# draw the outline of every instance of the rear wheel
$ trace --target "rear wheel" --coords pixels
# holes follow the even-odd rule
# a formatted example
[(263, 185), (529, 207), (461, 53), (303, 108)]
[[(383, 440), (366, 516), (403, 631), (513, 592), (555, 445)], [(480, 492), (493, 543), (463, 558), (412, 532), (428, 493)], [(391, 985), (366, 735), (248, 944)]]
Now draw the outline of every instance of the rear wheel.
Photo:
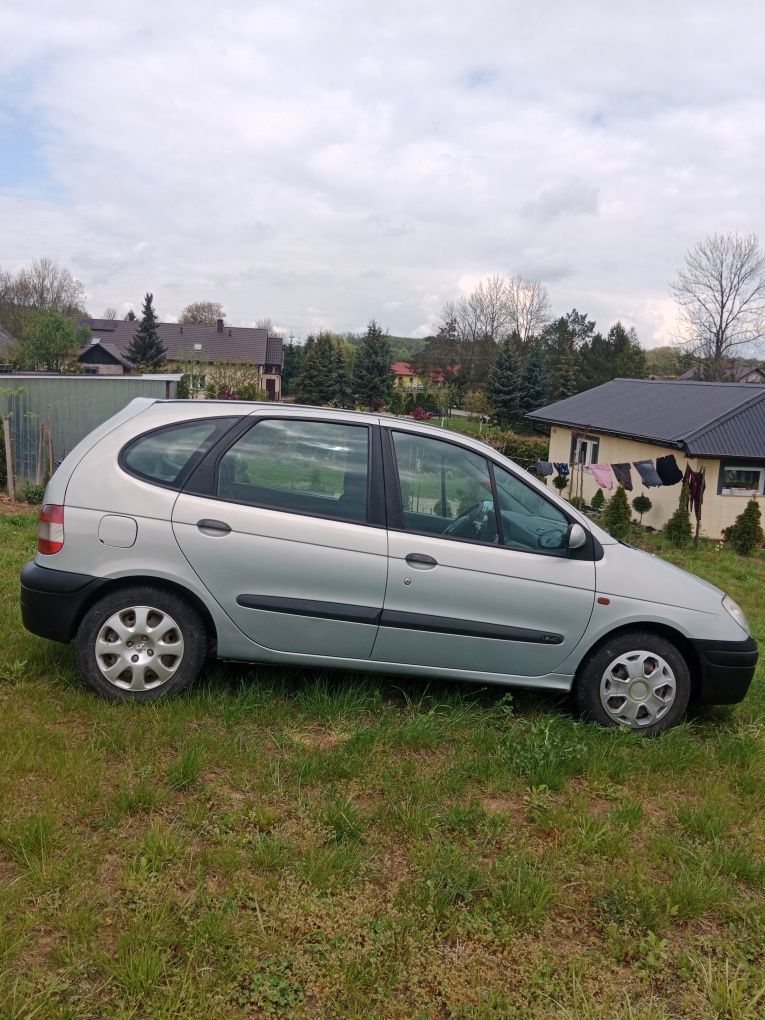
[(152, 586), (135, 586), (110, 593), (94, 604), (82, 620), (75, 639), (75, 648), (78, 670), (89, 687), (109, 700), (151, 700), (180, 693), (196, 679), (204, 661), (207, 641), (204, 622), (197, 610), (181, 597)]
[(581, 668), (576, 682), (575, 695), (578, 706), (584, 716), (605, 726), (624, 726), (648, 735), (658, 734), (675, 725), (684, 715), (690, 698), (691, 684), (687, 662), (674, 644), (657, 633), (642, 630), (626, 632), (607, 640), (586, 659)]

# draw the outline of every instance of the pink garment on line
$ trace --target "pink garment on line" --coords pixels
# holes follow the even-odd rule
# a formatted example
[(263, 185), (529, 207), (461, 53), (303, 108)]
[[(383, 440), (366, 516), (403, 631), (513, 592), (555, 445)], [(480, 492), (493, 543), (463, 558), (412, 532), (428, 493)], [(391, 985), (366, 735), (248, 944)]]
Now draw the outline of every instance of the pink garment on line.
[(589, 467), (599, 487), (611, 491), (613, 487), (610, 465), (606, 464), (590, 464)]

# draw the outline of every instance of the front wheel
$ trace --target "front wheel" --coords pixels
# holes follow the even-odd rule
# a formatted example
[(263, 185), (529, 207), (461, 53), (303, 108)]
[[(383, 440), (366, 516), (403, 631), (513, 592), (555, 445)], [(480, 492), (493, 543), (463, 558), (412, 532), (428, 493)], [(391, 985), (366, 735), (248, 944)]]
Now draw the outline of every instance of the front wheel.
[(91, 607), (80, 624), (75, 639), (75, 651), (78, 670), (89, 687), (108, 700), (151, 700), (180, 693), (196, 679), (204, 662), (207, 641), (204, 622), (198, 611), (181, 597), (153, 586), (134, 586), (107, 594)]
[(687, 662), (675, 645), (665, 638), (650, 631), (629, 631), (608, 639), (584, 661), (576, 681), (575, 694), (577, 704), (584, 717), (606, 726), (624, 726), (647, 735), (658, 734), (677, 724), (687, 709), (691, 691), (691, 681)]

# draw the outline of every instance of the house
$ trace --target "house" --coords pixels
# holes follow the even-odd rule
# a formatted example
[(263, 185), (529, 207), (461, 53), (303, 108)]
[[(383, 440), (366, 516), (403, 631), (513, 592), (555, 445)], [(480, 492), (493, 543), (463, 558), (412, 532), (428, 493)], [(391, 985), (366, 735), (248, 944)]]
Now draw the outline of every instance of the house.
[[(528, 414), (531, 420), (551, 426), (549, 460), (554, 463), (587, 464), (631, 463), (673, 454), (681, 471), (689, 464), (693, 470), (705, 469), (706, 484), (700, 530), (706, 537), (719, 538), (722, 532), (741, 513), (748, 498), (756, 496), (765, 511), (765, 388), (745, 383), (698, 382), (683, 380), (650, 380), (616, 379)], [(678, 506), (680, 485), (645, 488), (633, 466), (633, 490), (628, 496), (649, 495), (654, 507), (644, 518), (644, 523), (660, 530)], [(598, 487), (592, 474), (584, 470), (582, 495), (589, 503)]]
[[(425, 376), (416, 372), (410, 363), (402, 361), (396, 361), (391, 364), (391, 370), (394, 377), (394, 386), (398, 392), (417, 392), (429, 385), (441, 386), (445, 380), (444, 370), (440, 368), (434, 368)], [(456, 374), (458, 370), (457, 366), (450, 366), (449, 370), (452, 375)]]
[[(760, 384), (765, 383), (765, 370), (756, 362), (747, 361), (731, 358), (724, 362), (724, 368), (727, 381), (742, 383), (755, 383)], [(679, 380), (702, 380), (704, 369), (702, 365), (697, 365), (679, 376)]]
[[(284, 357), (282, 339), (268, 336), (267, 329), (225, 326), (222, 319), (218, 319), (215, 326), (207, 326), (157, 322), (157, 333), (167, 352), (168, 363), (178, 365), (199, 364), (203, 375), (206, 366), (222, 363), (253, 366), (257, 368), (262, 388), (269, 400), (281, 399), (281, 377)], [(132, 366), (127, 356), (127, 351), (140, 324), (139, 320), (98, 319), (82, 318), (76, 324), (90, 329), (90, 342), (79, 352), (78, 361), (84, 366), (86, 374), (122, 374), (130, 372)]]

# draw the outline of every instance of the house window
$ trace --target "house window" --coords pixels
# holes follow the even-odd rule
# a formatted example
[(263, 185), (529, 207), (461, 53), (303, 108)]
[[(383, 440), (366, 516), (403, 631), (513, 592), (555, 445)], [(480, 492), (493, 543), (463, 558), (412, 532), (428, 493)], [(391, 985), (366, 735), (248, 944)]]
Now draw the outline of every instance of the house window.
[(747, 497), (760, 496), (765, 492), (765, 467), (735, 464), (721, 464), (718, 486), (718, 493), (727, 496), (743, 496)]
[(599, 437), (588, 435), (581, 435), (573, 434), (571, 445), (570, 463), (587, 465), (598, 462), (599, 441)]

